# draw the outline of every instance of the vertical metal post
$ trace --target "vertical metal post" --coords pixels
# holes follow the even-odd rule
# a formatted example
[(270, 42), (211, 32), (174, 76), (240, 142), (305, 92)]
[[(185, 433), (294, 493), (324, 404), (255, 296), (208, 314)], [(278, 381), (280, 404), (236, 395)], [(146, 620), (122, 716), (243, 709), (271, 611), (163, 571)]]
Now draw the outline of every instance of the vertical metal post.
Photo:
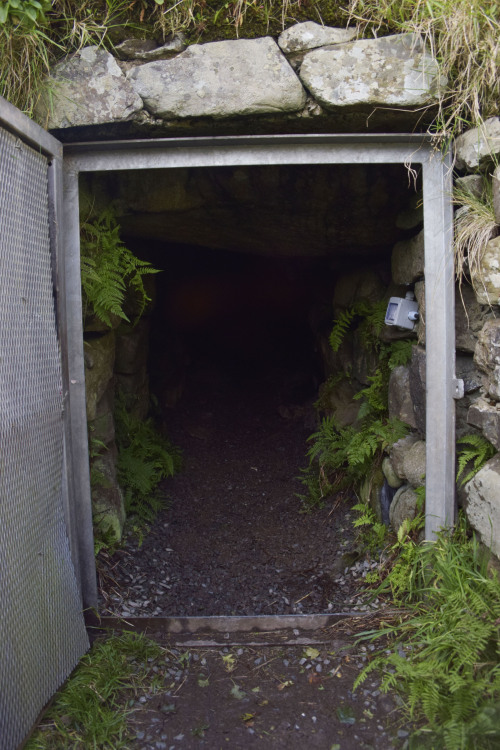
[(80, 261), (80, 235), (78, 173), (65, 166), (64, 172), (63, 223), (64, 252), (63, 257), (63, 273), (65, 288), (65, 315), (67, 335), (66, 349), (67, 353), (67, 390), (65, 394), (66, 434), (66, 451), (70, 453), (67, 462), (71, 470), (68, 478), (71, 510), (70, 530), (75, 534), (72, 541), (72, 551), (77, 579), (79, 583), (84, 608), (97, 608), (97, 594), (88, 452), (84, 363)]
[(423, 166), (425, 268), (426, 348), (426, 511), (425, 538), (430, 541), (434, 540), (438, 531), (453, 524), (455, 519), (455, 317), (455, 285), (452, 240), (453, 219), (451, 198), (452, 194), (452, 172), (450, 159), (441, 157), (440, 153), (431, 151)]

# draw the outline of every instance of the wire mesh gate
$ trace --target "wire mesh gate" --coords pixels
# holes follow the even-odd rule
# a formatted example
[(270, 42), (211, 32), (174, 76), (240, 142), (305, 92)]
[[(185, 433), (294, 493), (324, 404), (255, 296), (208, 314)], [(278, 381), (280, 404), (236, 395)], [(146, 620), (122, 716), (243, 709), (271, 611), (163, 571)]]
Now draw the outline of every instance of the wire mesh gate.
[[(64, 508), (65, 470), (61, 349), (57, 334), (54, 289), (55, 260), (51, 227), (52, 200), (49, 196), (49, 175), (53, 158), (0, 126), (0, 645), (0, 749), (7, 750), (17, 747), (29, 731), (39, 712), (68, 675), (88, 646), (81, 601), (70, 553)], [(17, 114), (1, 100), (0, 115)]]

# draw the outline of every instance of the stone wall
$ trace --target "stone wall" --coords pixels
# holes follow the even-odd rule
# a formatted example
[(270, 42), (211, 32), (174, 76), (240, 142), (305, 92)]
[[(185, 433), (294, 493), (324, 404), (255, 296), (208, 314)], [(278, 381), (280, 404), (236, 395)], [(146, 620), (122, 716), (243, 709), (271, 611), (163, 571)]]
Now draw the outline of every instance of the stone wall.
[[(237, 133), (411, 131), (425, 128), (427, 115), (436, 103), (438, 90), (446, 85), (437, 63), (418, 36), (407, 35), (357, 40), (353, 29), (328, 28), (309, 21), (290, 27), (276, 39), (233, 40), (186, 47), (180, 35), (161, 47), (151, 40), (123, 42), (113, 53), (90, 46), (56, 64), (51, 73), (51, 105), (41, 103), (39, 115), (61, 140)], [(409, 425), (411, 435), (388, 450), (380, 479), (397, 491), (390, 515), (395, 526), (414, 512), (416, 493), (425, 476), (425, 281), (421, 209), (416, 198), (398, 216), (399, 225), (414, 235), (394, 245), (390, 283), (375, 273), (350, 274), (338, 282), (332, 303), (338, 312), (364, 296), (373, 300), (404, 292), (406, 285), (413, 286), (422, 314), (415, 333), (411, 363), (392, 372), (389, 393), (389, 412)], [(457, 435), (481, 434), (500, 450), (500, 321), (494, 316), (500, 302), (500, 239), (497, 226), (481, 248), (479, 264), (466, 270), (471, 282), (456, 286), (457, 375), (465, 381), (465, 396), (457, 405)], [(141, 393), (142, 402), (134, 407), (143, 415), (148, 391), (145, 357), (146, 323), (136, 330), (93, 334), (86, 342), (89, 423), (94, 437), (108, 448), (98, 459), (98, 474), (105, 479), (102, 491), (108, 506), (117, 509), (115, 526), (119, 531), (124, 507), (113, 473), (114, 435), (112, 419), (112, 394), (116, 378), (131, 398)], [(500, 118), (492, 118), (479, 130), (471, 130), (456, 140), (456, 183), (483, 193), (488, 182), (492, 190), (496, 223), (500, 222), (500, 167)], [(334, 357), (324, 337), (318, 341), (328, 375), (349, 368), (351, 376), (329, 392), (323, 387), (322, 398), (343, 425), (354, 422), (357, 413), (356, 390), (364, 384), (374, 364), (361, 354), (354, 331)], [(500, 554), (500, 474), (498, 454), (458, 494), (472, 522), (486, 544)], [(175, 199), (186, 195), (183, 187)]]

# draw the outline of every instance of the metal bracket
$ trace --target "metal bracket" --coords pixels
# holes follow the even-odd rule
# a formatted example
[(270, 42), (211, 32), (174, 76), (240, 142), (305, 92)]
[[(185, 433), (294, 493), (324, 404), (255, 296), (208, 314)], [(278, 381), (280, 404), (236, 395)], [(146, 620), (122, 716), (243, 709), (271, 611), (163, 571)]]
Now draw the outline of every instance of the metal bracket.
[(464, 380), (459, 378), (453, 378), (453, 399), (458, 400), (464, 398), (465, 392), (465, 387)]

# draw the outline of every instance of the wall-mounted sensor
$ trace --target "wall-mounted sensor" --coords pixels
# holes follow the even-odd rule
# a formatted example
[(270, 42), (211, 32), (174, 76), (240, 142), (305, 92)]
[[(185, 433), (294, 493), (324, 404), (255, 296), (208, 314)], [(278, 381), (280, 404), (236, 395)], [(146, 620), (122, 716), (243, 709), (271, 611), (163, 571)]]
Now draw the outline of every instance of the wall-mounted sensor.
[(390, 298), (387, 309), (385, 319), (385, 324), (391, 326), (395, 326), (400, 328), (412, 330), (415, 328), (415, 323), (419, 320), (418, 304), (414, 296), (413, 292), (407, 292), (405, 298), (395, 297)]

